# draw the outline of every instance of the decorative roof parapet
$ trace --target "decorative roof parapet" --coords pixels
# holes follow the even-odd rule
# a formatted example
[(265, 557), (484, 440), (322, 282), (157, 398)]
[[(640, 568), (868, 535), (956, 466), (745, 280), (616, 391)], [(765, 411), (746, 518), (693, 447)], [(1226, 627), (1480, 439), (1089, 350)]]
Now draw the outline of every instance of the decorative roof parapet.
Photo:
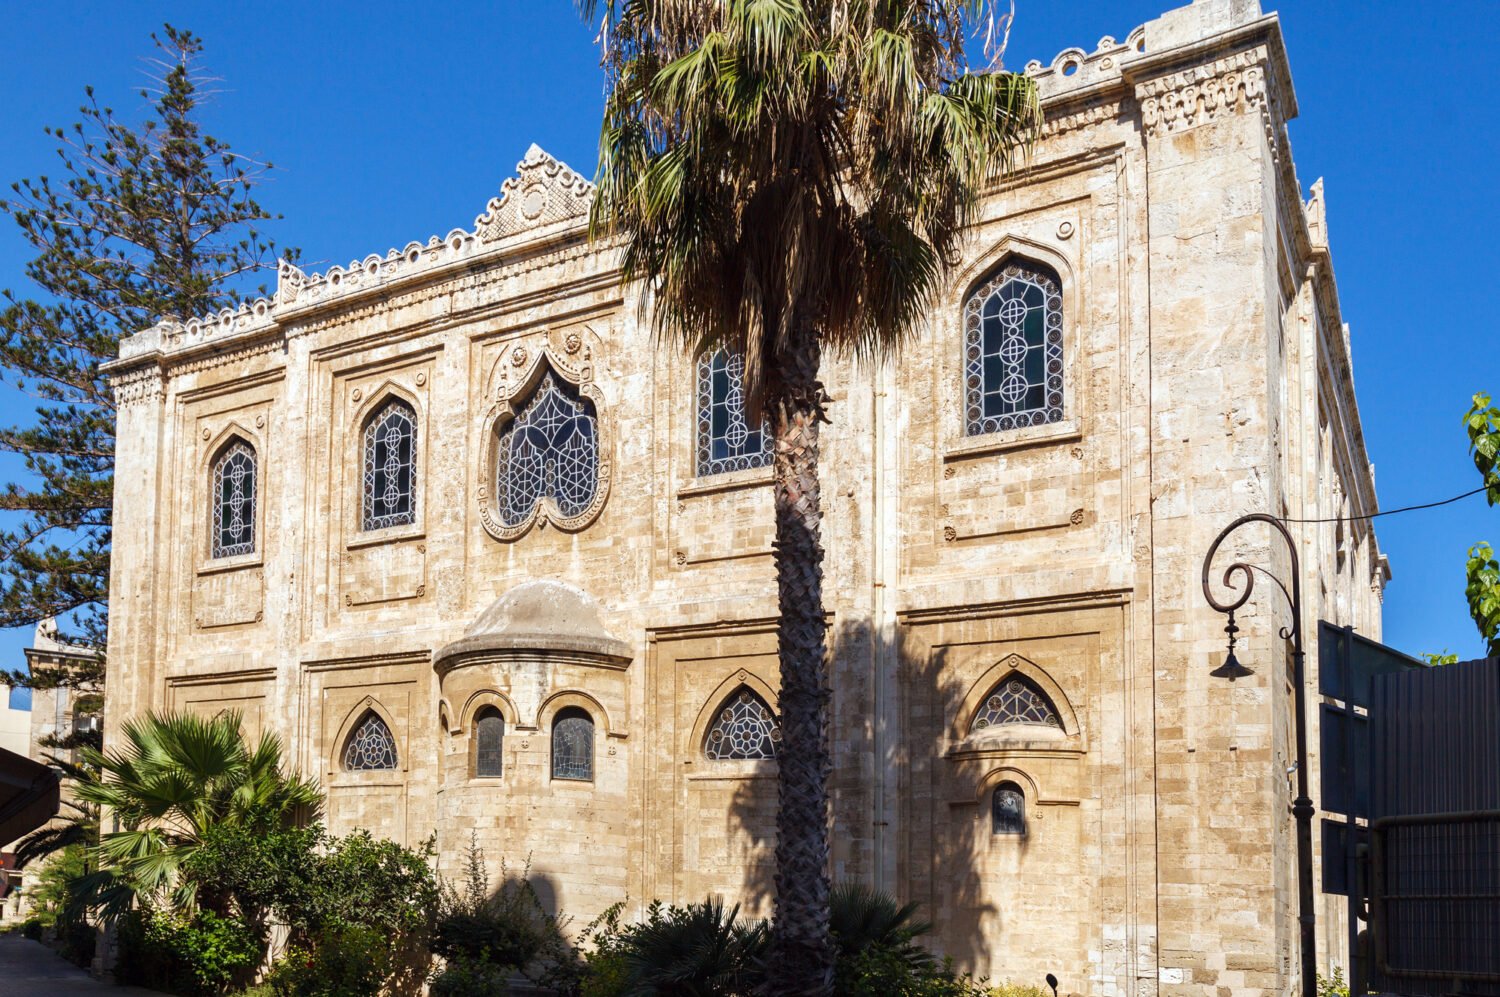
[(1081, 90), (1100, 84), (1119, 81), (1121, 67), (1126, 61), (1140, 57), (1146, 50), (1146, 26), (1142, 25), (1130, 32), (1123, 43), (1108, 35), (1100, 39), (1093, 52), (1087, 53), (1082, 48), (1072, 47), (1059, 52), (1046, 67), (1038, 60), (1032, 60), (1025, 65), (1024, 73), (1035, 81), (1040, 98), (1045, 101), (1070, 92)]
[(120, 360), (129, 360), (157, 352), (170, 352), (206, 341), (271, 329), (289, 316), (337, 299), (391, 285), (492, 253), (499, 243), (516, 236), (540, 236), (570, 228), (586, 217), (592, 202), (593, 184), (533, 143), (517, 165), (515, 176), (503, 182), (500, 193), (475, 220), (473, 231), (454, 229), (442, 238), (434, 235), (424, 243), (413, 241), (404, 246), (310, 275), (286, 260), (279, 260), (275, 295), (248, 301), (215, 314), (183, 320), (171, 316), (121, 341)]

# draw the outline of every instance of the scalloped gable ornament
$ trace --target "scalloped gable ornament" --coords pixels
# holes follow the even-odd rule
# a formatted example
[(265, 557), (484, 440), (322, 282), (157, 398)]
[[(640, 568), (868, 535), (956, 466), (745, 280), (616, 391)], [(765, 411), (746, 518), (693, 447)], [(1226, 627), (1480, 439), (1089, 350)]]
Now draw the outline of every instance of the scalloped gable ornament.
[(523, 231), (585, 216), (590, 208), (594, 188), (592, 183), (533, 143), (517, 166), (517, 175), (503, 182), (500, 196), (490, 201), (485, 212), (476, 219), (476, 233), (482, 242), (492, 242)]

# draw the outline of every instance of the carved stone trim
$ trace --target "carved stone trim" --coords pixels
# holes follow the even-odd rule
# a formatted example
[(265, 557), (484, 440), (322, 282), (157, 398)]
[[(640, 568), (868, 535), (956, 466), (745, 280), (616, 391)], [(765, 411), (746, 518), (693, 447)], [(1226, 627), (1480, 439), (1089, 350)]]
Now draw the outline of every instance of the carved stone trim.
[(116, 406), (122, 409), (157, 401), (162, 397), (164, 390), (164, 378), (161, 370), (154, 366), (148, 366), (125, 372), (110, 379)]
[[(482, 442), (484, 470), (477, 489), (480, 521), (490, 535), (503, 542), (515, 541), (534, 527), (545, 528), (548, 524), (566, 532), (578, 532), (594, 522), (607, 501), (612, 478), (613, 439), (606, 400), (594, 379), (594, 343), (586, 341), (581, 349), (568, 353), (568, 337), (551, 334), (539, 344), (512, 344), (496, 364), (495, 404), (484, 421)], [(592, 502), (578, 515), (564, 516), (551, 496), (543, 496), (526, 519), (515, 525), (504, 524), (496, 507), (497, 441), (500, 433), (513, 421), (547, 370), (575, 386), (593, 404), (598, 435), (598, 482)], [(598, 338), (591, 331), (586, 340)]]
[(1267, 48), (1261, 46), (1230, 55), (1207, 64), (1195, 66), (1140, 83), (1135, 90), (1140, 103), (1142, 122), (1149, 137), (1181, 131), (1230, 115), (1259, 110), (1266, 118), (1268, 128), (1274, 129), (1282, 119), (1267, 87), (1266, 66), (1270, 58)]
[(533, 143), (517, 166), (517, 175), (503, 182), (500, 197), (490, 200), (485, 212), (476, 218), (476, 234), (482, 243), (492, 242), (526, 230), (581, 217), (587, 214), (592, 203), (593, 185), (587, 180)]

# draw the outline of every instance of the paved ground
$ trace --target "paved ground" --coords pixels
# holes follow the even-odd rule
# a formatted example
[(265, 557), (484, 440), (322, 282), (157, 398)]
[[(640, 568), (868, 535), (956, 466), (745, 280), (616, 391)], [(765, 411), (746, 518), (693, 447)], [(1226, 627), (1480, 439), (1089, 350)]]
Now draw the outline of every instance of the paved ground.
[(117, 987), (91, 978), (86, 971), (82, 970), (39, 943), (12, 934), (0, 937), (0, 993), (10, 997), (159, 997), (155, 992), (135, 987)]

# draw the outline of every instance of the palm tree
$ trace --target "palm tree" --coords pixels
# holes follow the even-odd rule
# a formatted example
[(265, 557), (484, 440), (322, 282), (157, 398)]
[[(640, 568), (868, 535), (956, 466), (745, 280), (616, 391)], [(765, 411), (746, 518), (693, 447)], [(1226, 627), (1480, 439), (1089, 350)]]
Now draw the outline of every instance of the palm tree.
[(196, 900), (197, 884), (179, 874), (206, 834), (214, 826), (239, 823), (273, 827), (290, 825), (320, 805), (323, 796), (314, 782), (283, 772), (281, 741), (268, 732), (253, 746), (244, 742), (238, 713), (226, 712), (209, 719), (190, 714), (148, 714), (123, 725), (124, 751), (84, 750), (85, 765), (99, 774), (78, 784), (75, 795), (83, 802), (106, 810), (117, 823), (117, 829), (100, 835), (98, 850), (101, 869), (88, 885), (107, 918), (124, 912), (135, 899), (155, 900), (170, 891), (173, 902), (184, 906)]
[[(592, 234), (623, 237), (623, 278), (647, 282), (657, 334), (695, 354), (724, 347), (743, 354), (749, 414), (766, 416), (774, 437), (775, 564), (778, 584), (781, 724), (776, 900), (770, 968), (772, 993), (827, 993), (831, 986), (833, 953), (829, 937), (827, 682), (818, 457), (827, 396), (819, 379), (823, 351), (883, 358), (919, 327), (938, 293), (983, 189), (1008, 169), (1041, 124), (1034, 83), (999, 69), (1002, 18), (989, 0), (576, 0), (584, 17), (598, 18), (607, 86)], [(987, 25), (985, 64), (971, 68), (964, 43)]]

